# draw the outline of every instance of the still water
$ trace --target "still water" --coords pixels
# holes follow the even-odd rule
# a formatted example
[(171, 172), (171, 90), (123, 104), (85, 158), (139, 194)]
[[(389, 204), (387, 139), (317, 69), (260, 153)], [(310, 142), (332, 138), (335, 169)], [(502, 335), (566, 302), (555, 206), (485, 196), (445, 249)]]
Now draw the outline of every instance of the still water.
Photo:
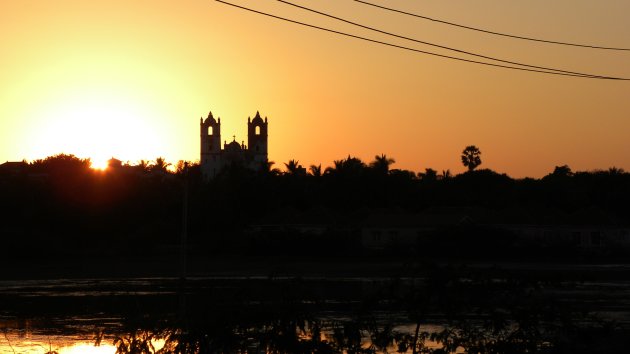
[(14, 353), (37, 354), (55, 352), (59, 354), (114, 354), (117, 348), (111, 343), (95, 346), (93, 341), (87, 338), (76, 337), (71, 335), (65, 336), (53, 336), (39, 335), (31, 333), (26, 335), (12, 333), (2, 338), (0, 348), (0, 353)]
[(570, 344), (553, 341), (574, 334), (576, 346), (585, 333), (595, 333), (609, 343), (626, 347), (630, 324), (630, 282), (620, 280), (568, 282), (508, 281), (501, 279), (452, 278), (442, 275), (435, 278), (317, 278), (215, 277), (193, 278), (184, 283), (168, 278), (111, 279), (66, 279), (0, 282), (0, 353), (135, 353), (174, 353), (186, 347), (191, 353), (222, 352), (261, 353), (274, 351), (283, 353), (323, 351), (334, 352), (411, 352), (413, 346), (429, 350), (443, 347), (454, 353), (499, 343), (508, 348), (523, 348), (529, 346), (539, 351), (553, 347), (571, 349)]

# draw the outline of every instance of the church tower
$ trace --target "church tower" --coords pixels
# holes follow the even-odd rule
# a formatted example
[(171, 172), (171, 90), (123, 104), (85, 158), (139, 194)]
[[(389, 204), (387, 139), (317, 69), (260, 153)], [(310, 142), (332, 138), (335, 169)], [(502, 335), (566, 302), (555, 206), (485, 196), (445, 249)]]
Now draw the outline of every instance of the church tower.
[(216, 121), (210, 111), (205, 121), (202, 117), (200, 122), (201, 146), (200, 164), (203, 175), (212, 178), (218, 173), (222, 166), (221, 155), (221, 134), (220, 129), (221, 123), (219, 117)]
[(263, 120), (258, 111), (253, 119), (249, 116), (248, 121), (248, 144), (236, 142), (236, 135), (233, 141), (229, 143), (225, 142), (223, 149), (221, 143), (221, 123), (220, 118), (215, 119), (210, 111), (206, 119), (201, 118), (200, 123), (200, 167), (203, 178), (207, 181), (211, 180), (219, 174), (223, 168), (230, 166), (239, 166), (247, 168), (253, 171), (260, 171), (267, 167), (268, 155), (268, 126), (267, 117)]
[(267, 162), (268, 154), (268, 124), (266, 116), (264, 120), (261, 117), (258, 110), (254, 119), (248, 118), (248, 147), (249, 151), (253, 156), (253, 164), (259, 165)]

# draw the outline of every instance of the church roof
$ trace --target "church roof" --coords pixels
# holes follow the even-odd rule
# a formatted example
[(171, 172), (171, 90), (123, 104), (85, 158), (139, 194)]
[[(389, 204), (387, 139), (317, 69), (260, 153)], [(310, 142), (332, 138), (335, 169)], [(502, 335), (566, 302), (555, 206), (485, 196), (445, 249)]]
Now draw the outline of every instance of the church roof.
[(237, 142), (234, 140), (226, 145), (225, 148), (226, 151), (236, 151), (241, 150), (241, 145)]
[(210, 122), (215, 123), (216, 123), (216, 121), (213, 116), (212, 112), (210, 111), (205, 121), (206, 124)]
[(257, 115), (253, 118), (252, 123), (263, 123), (263, 119), (261, 117), (259, 113), (259, 111), (257, 111), (256, 114)]

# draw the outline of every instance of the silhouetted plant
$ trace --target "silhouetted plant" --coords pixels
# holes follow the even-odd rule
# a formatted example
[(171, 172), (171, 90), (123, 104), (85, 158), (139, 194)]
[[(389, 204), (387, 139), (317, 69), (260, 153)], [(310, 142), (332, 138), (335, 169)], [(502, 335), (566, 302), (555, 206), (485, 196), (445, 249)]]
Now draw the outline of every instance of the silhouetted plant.
[(299, 163), (299, 161), (292, 159), (286, 163), (284, 164), (286, 168), (286, 174), (291, 175), (300, 175), (305, 174), (305, 169)]
[(320, 177), (322, 174), (322, 169), (321, 164), (317, 165), (312, 165), (309, 167), (309, 171), (312, 176), (316, 177)]
[(84, 173), (89, 171), (91, 166), (91, 161), (89, 158), (83, 159), (76, 157), (75, 155), (62, 153), (41, 159), (34, 160), (30, 165), (31, 170), (39, 173), (44, 172), (56, 174), (70, 174), (79, 172)]
[(552, 177), (559, 178), (564, 178), (573, 176), (573, 173), (571, 169), (568, 165), (564, 165), (560, 166), (556, 166), (550, 176)]
[(150, 171), (155, 172), (168, 173), (168, 168), (171, 164), (167, 162), (166, 162), (165, 158), (161, 157), (157, 157), (153, 165), (150, 166)]
[(140, 169), (141, 172), (149, 172), (151, 169), (151, 165), (149, 161), (145, 160), (139, 160), (136, 166)]
[(432, 182), (437, 181), (438, 177), (437, 171), (431, 168), (427, 168), (426, 167), (425, 172), (419, 172), (418, 175), (421, 181), (426, 182)]
[(625, 172), (623, 168), (619, 168), (612, 166), (614, 167), (611, 167), (607, 170), (608, 174), (613, 175), (621, 175), (625, 174)]
[(281, 173), (280, 169), (276, 168), (272, 168), (275, 163), (276, 162), (267, 160), (265, 163), (261, 164), (261, 171), (263, 175), (277, 176), (281, 174)]
[(144, 330), (131, 333), (132, 334), (119, 336), (114, 339), (113, 343), (116, 348), (116, 354), (156, 354), (156, 350), (153, 344), (153, 340), (157, 338), (153, 332)]
[(395, 163), (395, 159), (387, 157), (385, 154), (381, 154), (380, 156), (378, 155), (375, 156), (375, 160), (370, 163), (370, 167), (376, 172), (381, 175), (386, 175), (389, 171), (391, 165)]
[(482, 163), (480, 156), (482, 152), (476, 146), (470, 145), (465, 148), (462, 153), (461, 159), (464, 166), (468, 168), (469, 171), (472, 171)]
[(358, 158), (349, 156), (345, 159), (341, 160), (334, 160), (334, 167), (328, 167), (325, 172), (331, 175), (340, 176), (348, 178), (357, 178), (362, 175), (366, 167), (365, 163), (364, 163)]

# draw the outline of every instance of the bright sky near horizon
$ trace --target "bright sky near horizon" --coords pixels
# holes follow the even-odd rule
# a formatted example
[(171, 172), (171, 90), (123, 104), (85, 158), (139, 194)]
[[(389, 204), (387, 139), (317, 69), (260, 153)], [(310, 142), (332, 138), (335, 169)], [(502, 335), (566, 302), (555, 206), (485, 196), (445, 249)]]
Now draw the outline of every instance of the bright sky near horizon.
[[(576, 78), (508, 70), (452, 61), (344, 37), (247, 12), (210, 0), (106, 0), (0, 0), (0, 162), (40, 158), (63, 152), (102, 161), (112, 156), (131, 162), (163, 156), (170, 161), (199, 159), (199, 118), (211, 112), (221, 118), (223, 140), (246, 140), (246, 121), (258, 111), (269, 119), (270, 158), (280, 167), (291, 158), (303, 164), (331, 165), (333, 160), (352, 155), (368, 161), (381, 152), (396, 159), (394, 167), (419, 171), (429, 168), (462, 172), (460, 153), (466, 145), (476, 144), (482, 151), (482, 166), (517, 177), (539, 177), (566, 163), (574, 170), (604, 169), (614, 166), (630, 170), (630, 82)], [(456, 1), (452, 0), (402, 1), (371, 0), (375, 3), (466, 25), (536, 38), (630, 48), (630, 2), (623, 0)], [(350, 0), (292, 1), (299, 4), (391, 32), (460, 49), (525, 63), (603, 75), (630, 77), (630, 51), (607, 51), (530, 42), (469, 31), (369, 7)], [(452, 55), (447, 51), (378, 34), (270, 0), (230, 2), (317, 25), (414, 48)]]

